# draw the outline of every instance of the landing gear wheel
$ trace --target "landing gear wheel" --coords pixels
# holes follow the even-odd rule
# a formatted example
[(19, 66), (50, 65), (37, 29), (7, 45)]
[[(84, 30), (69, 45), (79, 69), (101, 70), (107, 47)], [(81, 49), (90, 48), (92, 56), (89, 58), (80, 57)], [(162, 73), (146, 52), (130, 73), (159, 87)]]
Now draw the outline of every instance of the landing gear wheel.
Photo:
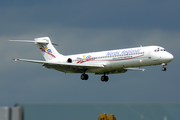
[(163, 66), (162, 71), (166, 71), (167, 69), (168, 68), (164, 67)]
[(162, 63), (161, 65), (163, 66), (162, 71), (166, 71), (168, 69), (164, 66), (167, 66), (167, 63)]
[(104, 81), (105, 77), (103, 76), (101, 76), (101, 81)]
[(109, 77), (104, 75), (102, 76), (101, 77), (101, 81), (103, 82), (107, 82), (109, 79)]
[(82, 80), (88, 80), (89, 76), (86, 74), (82, 74), (81, 77)]

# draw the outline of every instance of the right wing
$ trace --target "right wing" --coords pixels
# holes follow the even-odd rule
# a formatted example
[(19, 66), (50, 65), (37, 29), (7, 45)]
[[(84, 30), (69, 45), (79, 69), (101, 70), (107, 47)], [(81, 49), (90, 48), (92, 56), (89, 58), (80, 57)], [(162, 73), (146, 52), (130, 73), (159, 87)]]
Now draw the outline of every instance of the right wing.
[(51, 64), (64, 66), (68, 66), (81, 67), (94, 67), (103, 68), (104, 66), (105, 65), (95, 64), (88, 64), (90, 65), (86, 64), (81, 64), (67, 63), (59, 63), (44, 61), (33, 60), (27, 59), (19, 59), (15, 58), (12, 60), (17, 61), (22, 61), (35, 63), (46, 64)]
[[(54, 62), (42, 61), (37, 60), (23, 59), (15, 59), (17, 58), (13, 59), (13, 60), (18, 61), (23, 61), (27, 62), (38, 63), (43, 64), (43, 67), (49, 68), (64, 72), (73, 73), (80, 73), (84, 72), (84, 70), (99, 68), (103, 68), (106, 66), (102, 64), (83, 64), (67, 63), (58, 63)], [(145, 69), (135, 68), (122, 68), (121, 70), (113, 71), (115, 70), (111, 71), (107, 71), (110, 73), (108, 74), (119, 73), (123, 73), (127, 71), (127, 70), (140, 71), (145, 71)], [(98, 74), (104, 74), (100, 72), (101, 73), (95, 73)]]

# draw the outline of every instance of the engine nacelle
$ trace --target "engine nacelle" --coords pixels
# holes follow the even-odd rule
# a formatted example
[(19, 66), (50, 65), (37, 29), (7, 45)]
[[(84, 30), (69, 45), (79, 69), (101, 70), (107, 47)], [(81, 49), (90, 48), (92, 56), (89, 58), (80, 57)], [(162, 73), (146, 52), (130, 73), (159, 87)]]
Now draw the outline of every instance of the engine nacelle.
[(72, 63), (72, 59), (70, 58), (68, 58), (67, 61), (68, 63)]

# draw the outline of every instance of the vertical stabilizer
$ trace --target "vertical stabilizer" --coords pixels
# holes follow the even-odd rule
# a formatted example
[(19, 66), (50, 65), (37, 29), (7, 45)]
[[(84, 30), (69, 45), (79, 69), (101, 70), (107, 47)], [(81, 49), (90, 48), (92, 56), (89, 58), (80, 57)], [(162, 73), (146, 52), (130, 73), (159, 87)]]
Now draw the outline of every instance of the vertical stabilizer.
[(63, 55), (59, 53), (58, 52), (54, 47), (51, 42), (50, 38), (48, 37), (42, 37), (40, 38), (35, 38), (34, 41), (35, 39), (35, 44), (37, 44), (39, 48), (40, 49), (42, 54), (43, 54), (43, 58), (44, 57), (46, 61), (51, 61), (49, 60), (55, 59), (59, 57), (62, 57)]

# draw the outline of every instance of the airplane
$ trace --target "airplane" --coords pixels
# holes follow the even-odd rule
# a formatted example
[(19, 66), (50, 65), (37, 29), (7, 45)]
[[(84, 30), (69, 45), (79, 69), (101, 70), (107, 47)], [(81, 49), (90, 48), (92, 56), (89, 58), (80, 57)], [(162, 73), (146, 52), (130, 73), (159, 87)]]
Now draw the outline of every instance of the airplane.
[(44, 57), (45, 61), (44, 61), (25, 59), (14, 58), (13, 60), (18, 61), (22, 61), (42, 64), (42, 66), (46, 68), (53, 69), (66, 73), (81, 73), (80, 79), (84, 80), (88, 80), (89, 76), (85, 73), (93, 73), (102, 75), (101, 77), (101, 81), (106, 82), (109, 80), (108, 74), (124, 73), (128, 71), (128, 70), (141, 71), (145, 71), (145, 69), (143, 69), (139, 68), (143, 66), (162, 65), (162, 71), (166, 71), (166, 67), (167, 63), (171, 62), (174, 58), (172, 54), (166, 51), (163, 47), (157, 46), (150, 46), (130, 48), (113, 50), (86, 53), (70, 55), (63, 55), (58, 52), (53, 45), (58, 45), (53, 43), (52, 43), (49, 37), (41, 37), (39, 38), (34, 38), (34, 40), (10, 40), (8, 41), (22, 42), (31, 43), (35, 43), (39, 48)]

